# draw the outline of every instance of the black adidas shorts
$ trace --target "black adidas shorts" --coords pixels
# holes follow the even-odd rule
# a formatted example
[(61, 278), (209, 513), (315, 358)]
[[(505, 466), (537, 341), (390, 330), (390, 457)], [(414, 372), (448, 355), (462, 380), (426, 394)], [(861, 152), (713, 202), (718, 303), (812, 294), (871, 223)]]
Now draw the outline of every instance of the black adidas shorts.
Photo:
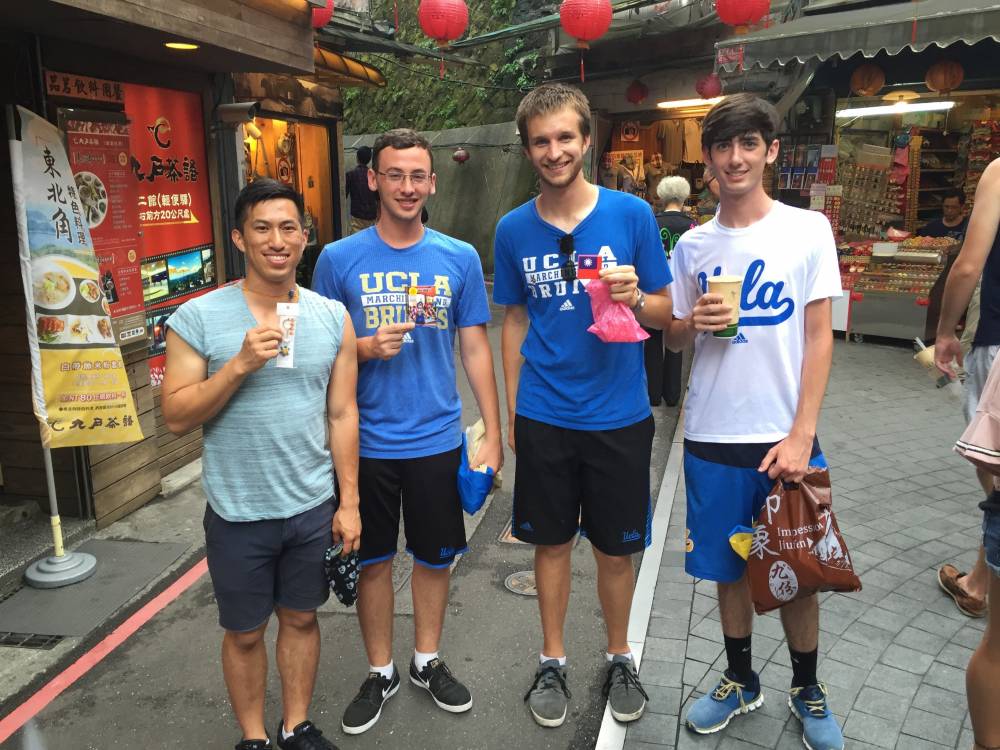
[(397, 552), (400, 516), (402, 511), (407, 552), (413, 556), (415, 562), (430, 568), (445, 568), (450, 566), (456, 556), (468, 551), (461, 502), (457, 486), (457, 476), (462, 448), (425, 457), (404, 459), (361, 458), (359, 465), (359, 490), (362, 527), (360, 561), (363, 566), (391, 559)]
[(515, 420), (517, 459), (514, 487), (512, 533), (520, 540), (531, 544), (557, 545), (569, 542), (579, 530), (600, 552), (622, 557), (642, 550), (650, 544), (651, 508), (649, 475), (652, 443), (655, 428), (653, 416), (619, 429), (586, 431), (555, 426), (518, 415)]

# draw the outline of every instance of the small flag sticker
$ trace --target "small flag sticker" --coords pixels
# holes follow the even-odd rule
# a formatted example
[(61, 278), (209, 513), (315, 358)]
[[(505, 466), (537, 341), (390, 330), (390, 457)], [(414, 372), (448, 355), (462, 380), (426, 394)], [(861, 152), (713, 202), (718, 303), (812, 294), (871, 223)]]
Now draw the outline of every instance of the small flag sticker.
[(577, 277), (581, 279), (598, 279), (600, 276), (600, 271), (602, 267), (602, 257), (599, 255), (577, 255)]

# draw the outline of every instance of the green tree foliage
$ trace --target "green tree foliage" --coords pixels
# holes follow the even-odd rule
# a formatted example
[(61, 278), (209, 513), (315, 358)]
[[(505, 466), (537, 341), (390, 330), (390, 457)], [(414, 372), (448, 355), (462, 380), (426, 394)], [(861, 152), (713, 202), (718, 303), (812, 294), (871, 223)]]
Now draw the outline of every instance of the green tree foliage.
[[(343, 89), (346, 133), (380, 132), (395, 127), (412, 127), (419, 130), (434, 130), (511, 121), (522, 93), (536, 86), (539, 35), (467, 49), (455, 50), (459, 54), (476, 60), (480, 65), (446, 64), (445, 79), (438, 78), (438, 64), (426, 59), (402, 59), (384, 55), (353, 55), (381, 69), (389, 84), (384, 89), (348, 88)], [(512, 26), (519, 0), (467, 0), (470, 12), (469, 37)], [(423, 35), (417, 20), (417, 0), (399, 0), (399, 40), (433, 50), (435, 42)], [(392, 0), (372, 0), (372, 15), (376, 18), (393, 19)]]

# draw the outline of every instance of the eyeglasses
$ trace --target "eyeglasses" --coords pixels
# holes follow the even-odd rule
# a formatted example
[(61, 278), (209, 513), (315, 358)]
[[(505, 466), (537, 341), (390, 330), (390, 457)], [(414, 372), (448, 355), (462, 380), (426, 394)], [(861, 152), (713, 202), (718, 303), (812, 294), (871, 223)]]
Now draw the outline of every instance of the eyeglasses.
[(399, 184), (409, 177), (411, 183), (415, 188), (423, 185), (428, 181), (430, 176), (424, 172), (407, 173), (396, 170), (390, 170), (385, 172), (378, 171), (377, 174), (385, 177), (390, 183)]
[(560, 269), (561, 277), (564, 281), (569, 282), (574, 281), (577, 277), (577, 272), (576, 265), (573, 259), (574, 249), (574, 239), (572, 234), (566, 234), (559, 238), (559, 251), (561, 256), (564, 255), (568, 257)]

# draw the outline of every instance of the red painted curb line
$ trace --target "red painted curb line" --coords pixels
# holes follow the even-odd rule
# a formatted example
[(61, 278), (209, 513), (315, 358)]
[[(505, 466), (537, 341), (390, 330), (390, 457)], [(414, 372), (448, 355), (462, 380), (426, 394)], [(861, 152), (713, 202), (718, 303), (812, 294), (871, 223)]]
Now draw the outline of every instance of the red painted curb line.
[(10, 713), (0, 720), (0, 744), (5, 741), (39, 713), (64, 691), (110, 654), (157, 614), (199, 580), (207, 571), (207, 559), (203, 558), (163, 591), (132, 615), (106, 637), (36, 692)]

